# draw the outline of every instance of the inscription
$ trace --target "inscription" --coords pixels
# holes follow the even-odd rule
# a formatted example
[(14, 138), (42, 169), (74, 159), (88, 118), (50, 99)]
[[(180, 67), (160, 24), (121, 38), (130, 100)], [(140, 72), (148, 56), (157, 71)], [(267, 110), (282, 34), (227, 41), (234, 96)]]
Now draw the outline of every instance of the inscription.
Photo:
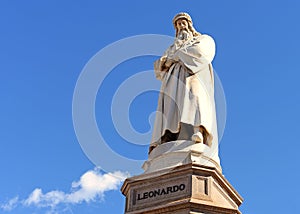
[(149, 191), (139, 194), (137, 194), (137, 200), (143, 200), (149, 198), (151, 198), (163, 195), (167, 195), (172, 193), (179, 192), (185, 190), (186, 186), (185, 184), (182, 184), (178, 185), (171, 186), (164, 188), (160, 188)]

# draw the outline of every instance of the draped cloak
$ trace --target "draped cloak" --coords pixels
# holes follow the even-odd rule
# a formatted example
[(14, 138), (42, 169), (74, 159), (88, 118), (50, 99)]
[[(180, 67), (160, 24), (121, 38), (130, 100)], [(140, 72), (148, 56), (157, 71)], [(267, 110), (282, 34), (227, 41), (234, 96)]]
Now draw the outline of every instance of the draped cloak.
[(214, 95), (214, 76), (211, 62), (214, 56), (215, 50), (215, 44), (212, 38), (207, 35), (201, 35), (183, 42), (176, 40), (173, 45), (168, 48), (162, 57), (166, 57), (174, 62), (167, 71), (162, 71), (159, 66), (160, 60), (156, 61), (154, 65), (155, 74), (158, 79), (162, 81), (161, 87), (151, 143), (151, 145), (156, 145), (161, 144), (161, 138), (167, 130), (177, 134), (180, 130), (180, 124), (183, 123), (195, 126), (203, 126), (213, 138), (213, 144), (217, 146), (218, 140), (217, 132), (216, 115)]

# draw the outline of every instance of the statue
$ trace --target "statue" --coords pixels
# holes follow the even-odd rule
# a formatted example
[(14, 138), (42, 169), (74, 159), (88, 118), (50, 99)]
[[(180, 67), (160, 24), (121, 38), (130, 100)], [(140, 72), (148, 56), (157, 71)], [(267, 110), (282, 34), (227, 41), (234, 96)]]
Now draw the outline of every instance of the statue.
[(149, 155), (154, 148), (162, 144), (168, 142), (179, 140), (189, 140), (195, 143), (202, 143), (210, 147), (214, 144), (218, 146), (218, 142), (214, 93), (214, 78), (213, 69), (211, 63), (215, 53), (215, 44), (212, 38), (207, 35), (203, 35), (195, 30), (193, 26), (191, 17), (186, 13), (179, 13), (173, 18), (173, 22), (176, 32), (176, 36), (174, 42), (165, 52), (162, 57), (154, 63), (154, 69), (157, 78), (162, 81), (161, 92), (159, 97), (157, 111), (151, 143), (149, 149)]
[(193, 28), (191, 17), (185, 13), (179, 13), (174, 17), (173, 22), (176, 32), (176, 37), (174, 42), (154, 64), (156, 77), (162, 81), (152, 139), (149, 150), (148, 160), (145, 161), (142, 167), (145, 170), (143, 174), (126, 179), (122, 187), (122, 192), (126, 197), (126, 214), (135, 213), (241, 213), (238, 209), (244, 199), (233, 188), (223, 175), (218, 154), (218, 139), (214, 92), (214, 75), (211, 63), (215, 53), (215, 43), (210, 36), (201, 34)]

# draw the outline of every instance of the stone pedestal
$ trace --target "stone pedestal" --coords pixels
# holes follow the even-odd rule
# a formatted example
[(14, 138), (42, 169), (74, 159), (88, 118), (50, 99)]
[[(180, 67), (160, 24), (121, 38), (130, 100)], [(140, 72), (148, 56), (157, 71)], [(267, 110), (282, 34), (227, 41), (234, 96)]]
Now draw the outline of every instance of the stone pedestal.
[(149, 154), (148, 159), (144, 163), (142, 167), (144, 169), (144, 173), (149, 173), (162, 170), (163, 169), (172, 169), (175, 167), (191, 163), (195, 163), (201, 165), (212, 167), (214, 167), (221, 172), (222, 170), (220, 166), (217, 147), (212, 148), (207, 146), (202, 143), (195, 143), (191, 141), (187, 140), (176, 140), (178, 141), (173, 141), (162, 144), (157, 147)]
[(243, 199), (241, 197), (225, 178), (217, 168), (194, 163), (190, 163), (169, 169), (152, 172), (133, 177), (126, 179), (121, 189), (122, 193), (126, 196), (125, 214), (129, 214), (213, 214), (237, 214), (242, 213), (237, 209), (241, 204)]

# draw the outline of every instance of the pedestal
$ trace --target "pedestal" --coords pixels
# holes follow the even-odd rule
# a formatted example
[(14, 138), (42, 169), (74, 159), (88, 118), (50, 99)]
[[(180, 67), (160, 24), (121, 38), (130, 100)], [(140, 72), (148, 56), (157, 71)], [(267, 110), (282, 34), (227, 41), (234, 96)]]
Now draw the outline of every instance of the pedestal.
[(172, 169), (175, 167), (191, 163), (194, 163), (205, 166), (214, 167), (221, 172), (222, 170), (220, 164), (220, 160), (219, 160), (217, 147), (212, 148), (202, 143), (195, 143), (191, 141), (187, 140), (176, 140), (178, 141), (173, 141), (162, 144), (157, 147), (149, 154), (148, 159), (144, 163), (142, 167), (144, 169), (144, 173), (149, 173), (162, 170), (163, 169)]
[(169, 169), (152, 172), (129, 178), (125, 180), (121, 189), (122, 193), (126, 196), (125, 214), (209, 214), (237, 214), (242, 213), (237, 209), (241, 204), (243, 199), (241, 197), (225, 178), (217, 168), (194, 163), (190, 163)]

